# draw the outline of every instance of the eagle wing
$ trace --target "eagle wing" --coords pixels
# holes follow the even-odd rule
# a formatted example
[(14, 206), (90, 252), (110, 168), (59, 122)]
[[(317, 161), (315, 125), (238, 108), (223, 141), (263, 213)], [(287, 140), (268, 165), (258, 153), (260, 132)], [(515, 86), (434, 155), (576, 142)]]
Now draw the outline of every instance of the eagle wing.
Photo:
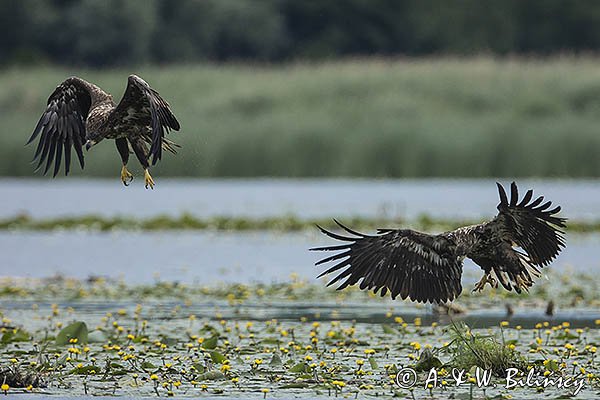
[(467, 255), (486, 270), (492, 269), (503, 286), (508, 290), (514, 287), (515, 291), (520, 292), (534, 284), (531, 275), (539, 276), (539, 269), (547, 265), (554, 260), (565, 245), (564, 233), (562, 229), (566, 227), (566, 219), (556, 216), (561, 210), (560, 206), (551, 209), (552, 203), (541, 196), (532, 201), (533, 195), (533, 190), (528, 190), (523, 198), (519, 202), (519, 194), (515, 181), (511, 185), (510, 201), (502, 185), (497, 183), (500, 198), (500, 202), (497, 208), (499, 212), (496, 218), (487, 224), (493, 238), (479, 238), (490, 243), (487, 256), (480, 253)]
[(117, 126), (129, 125), (146, 126), (150, 126), (152, 131), (150, 139), (151, 145), (148, 158), (152, 157), (152, 165), (156, 164), (157, 161), (161, 159), (162, 153), (163, 141), (166, 134), (172, 129), (176, 131), (180, 130), (180, 125), (170, 108), (169, 104), (161, 97), (159, 93), (152, 88), (142, 79), (135, 75), (128, 76), (128, 84), (125, 92), (120, 102), (115, 109), (108, 123)]
[(528, 190), (522, 200), (518, 203), (518, 190), (516, 184), (512, 181), (510, 203), (503, 186), (497, 183), (500, 199), (498, 207), (499, 213), (495, 220), (503, 234), (526, 252), (533, 263), (541, 267), (548, 265), (558, 254), (565, 245), (564, 233), (562, 229), (566, 227), (566, 219), (554, 216), (562, 210), (560, 206), (550, 209), (552, 202), (548, 200), (542, 204), (544, 200), (543, 195), (532, 201), (533, 195), (533, 189)]
[(334, 265), (319, 275), (319, 277), (341, 270), (339, 274), (329, 282), (328, 286), (346, 278), (336, 289), (341, 290), (362, 280), (359, 286), (362, 290), (366, 289), (378, 292), (383, 296), (389, 291), (394, 300), (398, 295), (403, 299), (409, 298), (414, 301), (423, 302), (440, 302), (451, 301), (461, 293), (462, 260), (455, 253), (455, 245), (450, 239), (441, 235), (430, 235), (408, 230), (379, 230), (377, 235), (367, 235), (354, 231), (335, 221), (342, 228), (352, 236), (339, 235), (319, 227), (323, 234), (347, 243), (335, 246), (318, 247), (310, 250), (323, 251), (337, 251), (338, 253), (318, 261), (316, 265), (336, 261)]
[(40, 136), (33, 162), (37, 161), (36, 171), (40, 169), (45, 160), (44, 174), (46, 174), (54, 160), (54, 169), (53, 176), (56, 176), (60, 168), (63, 152), (65, 164), (65, 175), (68, 175), (70, 169), (71, 151), (74, 147), (82, 169), (84, 165), (84, 159), (82, 146), (85, 141), (86, 132), (85, 123), (91, 104), (91, 96), (88, 83), (78, 77), (70, 77), (59, 85), (57, 87), (48, 99), (46, 108), (27, 143), (29, 144)]

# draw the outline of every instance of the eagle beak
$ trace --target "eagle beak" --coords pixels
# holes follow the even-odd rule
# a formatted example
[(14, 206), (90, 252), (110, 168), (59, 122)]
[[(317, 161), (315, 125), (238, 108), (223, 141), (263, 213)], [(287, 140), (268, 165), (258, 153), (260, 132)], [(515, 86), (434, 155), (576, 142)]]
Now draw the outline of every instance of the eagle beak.
[(86, 151), (87, 151), (93, 146), (97, 143), (96, 142), (92, 140), (87, 140), (85, 144)]

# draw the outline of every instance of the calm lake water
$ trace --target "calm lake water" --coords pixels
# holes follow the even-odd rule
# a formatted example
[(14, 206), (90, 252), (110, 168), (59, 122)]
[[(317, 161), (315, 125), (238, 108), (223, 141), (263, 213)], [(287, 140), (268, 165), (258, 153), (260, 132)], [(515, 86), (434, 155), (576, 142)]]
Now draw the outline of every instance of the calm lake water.
[[(201, 217), (222, 216), (261, 217), (291, 214), (305, 218), (363, 216), (383, 216), (413, 218), (424, 213), (437, 217), (460, 218), (493, 217), (498, 200), (494, 180), (412, 180), (390, 181), (341, 180), (159, 180), (155, 191), (146, 191), (138, 180), (133, 187), (123, 188), (117, 180), (28, 180), (0, 179), (0, 218), (12, 217), (23, 212), (38, 218), (92, 214), (108, 216), (122, 215), (144, 217), (168, 214), (175, 216), (185, 212)], [(247, 232), (183, 231), (125, 231), (99, 232), (87, 230), (45, 231), (0, 231), (0, 276), (44, 278), (57, 274), (82, 279), (92, 276), (121, 278), (129, 285), (150, 283), (158, 279), (213, 286), (219, 282), (264, 283), (288, 281), (292, 272), (312, 283), (323, 268), (313, 264), (324, 255), (307, 251), (311, 247), (329, 244), (333, 241), (314, 230), (290, 233), (253, 231)], [(217, 311), (227, 320), (269, 320), (273, 318), (297, 324), (301, 317), (343, 320), (357, 327), (359, 338), (380, 330), (380, 324), (391, 320), (385, 314), (393, 304), (393, 311), (407, 320), (422, 316), (424, 326), (436, 322), (447, 324), (455, 321), (434, 313), (430, 307), (407, 302), (390, 302), (390, 307), (370, 302), (344, 304), (315, 302), (310, 298), (291, 303), (274, 298), (263, 304), (245, 304), (243, 308), (231, 307), (225, 302), (197, 301), (184, 311), (205, 320), (213, 319)], [(0, 301), (3, 313), (32, 331), (37, 324), (47, 322), (38, 315), (48, 315), (51, 303), (58, 302), (61, 309), (72, 307), (78, 318), (89, 322), (122, 308), (132, 309), (136, 303), (131, 299), (87, 302), (51, 299), (33, 308), (33, 300), (15, 300), (7, 296)], [(600, 181), (521, 181), (522, 191), (530, 187), (563, 207), (564, 215), (577, 220), (600, 218)], [(600, 270), (600, 234), (578, 235), (567, 236), (568, 246), (549, 268), (554, 270), (591, 272)], [(182, 306), (178, 300), (156, 300), (145, 305), (151, 312), (146, 318), (162, 332), (183, 332), (189, 323), (187, 317), (171, 318), (172, 311)], [(498, 327), (499, 321), (507, 319), (503, 301), (495, 306), (472, 311), (455, 319), (462, 319), (473, 328)], [(598, 308), (566, 310), (559, 309), (554, 317), (558, 321), (570, 321), (573, 328), (593, 325), (599, 317)], [(543, 307), (526, 308), (517, 306), (510, 323), (530, 328), (538, 321), (548, 320)], [(79, 382), (72, 387), (43, 389), (43, 395), (69, 396), (84, 393)], [(481, 276), (481, 269), (467, 259), (463, 283), (466, 288)], [(314, 391), (273, 391), (268, 397), (314, 397)], [(97, 381), (105, 388), (94, 393), (112, 394), (113, 383)], [(541, 396), (533, 391), (518, 391), (519, 398), (537, 398)], [(247, 391), (242, 394), (260, 399), (259, 382), (253, 392)], [(224, 398), (237, 398), (240, 392), (227, 391)], [(581, 394), (581, 398), (596, 398), (590, 390)], [(401, 336), (405, 342), (426, 339)], [(124, 394), (134, 393), (125, 385)], [(148, 390), (137, 395), (154, 395)], [(522, 334), (532, 337), (525, 329)]]
[[(151, 282), (156, 279), (213, 285), (218, 282), (265, 283), (287, 281), (292, 273), (311, 281), (324, 269), (313, 266), (322, 254), (307, 251), (311, 247), (332, 243), (330, 239), (315, 232), (293, 233), (257, 232), (137, 232), (119, 231), (107, 233), (82, 231), (30, 232), (6, 232), (0, 232), (0, 276), (45, 277), (56, 274), (84, 279), (92, 275), (122, 278), (130, 284)], [(600, 270), (600, 235), (570, 235), (568, 239), (568, 246), (550, 267), (562, 271), (571, 268), (578, 271), (591, 271)], [(480, 277), (482, 271), (467, 259), (465, 265), (466, 282)]]
[[(494, 180), (185, 180), (161, 179), (155, 191), (146, 191), (140, 182), (126, 189), (117, 180), (39, 179), (0, 179), (0, 218), (25, 213), (38, 217), (84, 214), (150, 216), (161, 214), (178, 215), (185, 212), (205, 217), (220, 215), (258, 217), (292, 214), (302, 217), (397, 216), (412, 218), (424, 213), (440, 217), (476, 218), (495, 215), (498, 201)], [(0, 232), (0, 275), (41, 277), (59, 273), (69, 276), (84, 278), (90, 275), (121, 276), (131, 283), (151, 281), (156, 278), (210, 284), (218, 281), (237, 282), (268, 282), (287, 279), (292, 272), (312, 280), (318, 271), (313, 265), (320, 255), (306, 251), (311, 247), (327, 243), (327, 239), (316, 232), (286, 234), (271, 232), (131, 232), (119, 231), (106, 233), (82, 231), (26, 232), (6, 232)], [(531, 187), (563, 207), (563, 214), (573, 219), (596, 219), (600, 217), (600, 182), (594, 181), (520, 181), (521, 190)], [(568, 247), (554, 264), (554, 269), (571, 265), (580, 270), (591, 271), (600, 266), (599, 248), (600, 235), (570, 236)], [(479, 274), (478, 268), (467, 265), (467, 271), (471, 268)]]
[[(498, 198), (495, 180), (303, 180), (281, 179), (219, 180), (158, 179), (155, 191), (146, 191), (139, 179), (126, 189), (118, 180), (69, 179), (0, 179), (0, 218), (11, 217), (21, 212), (36, 217), (93, 214), (108, 216), (125, 215), (141, 217), (162, 214), (177, 216), (185, 212), (201, 217), (222, 216), (264, 217), (291, 214), (301, 217), (383, 216), (413, 218), (424, 213), (437, 217), (477, 218), (495, 215)], [(600, 181), (584, 180), (518, 180), (522, 193), (529, 188), (562, 206), (564, 214), (573, 219), (600, 219)], [(511, 181), (503, 178), (502, 182), (506, 187)]]

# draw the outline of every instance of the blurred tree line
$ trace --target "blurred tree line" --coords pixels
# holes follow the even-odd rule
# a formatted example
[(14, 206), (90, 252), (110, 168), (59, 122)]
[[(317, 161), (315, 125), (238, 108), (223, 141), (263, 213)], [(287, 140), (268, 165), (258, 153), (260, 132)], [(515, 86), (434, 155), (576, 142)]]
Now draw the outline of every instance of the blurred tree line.
[(495, 54), (546, 54), (558, 52), (596, 51), (600, 44), (600, 2), (591, 0), (346, 0), (48, 0), (0, 0), (0, 63), (5, 65), (47, 62), (98, 67), (144, 63), (162, 63), (235, 60), (278, 61), (333, 58), (343, 56), (388, 55), (470, 54), (484, 52)]

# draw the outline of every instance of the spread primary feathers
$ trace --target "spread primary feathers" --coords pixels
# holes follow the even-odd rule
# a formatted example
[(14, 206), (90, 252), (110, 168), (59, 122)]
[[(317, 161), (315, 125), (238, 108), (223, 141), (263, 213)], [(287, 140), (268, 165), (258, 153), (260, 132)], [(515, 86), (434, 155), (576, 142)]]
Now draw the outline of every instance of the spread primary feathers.
[(319, 227), (323, 234), (345, 243), (340, 245), (320, 247), (311, 250), (337, 252), (319, 261), (317, 265), (335, 261), (333, 266), (321, 273), (319, 277), (332, 273), (339, 273), (327, 285), (339, 283), (338, 290), (359, 283), (360, 289), (378, 291), (384, 296), (389, 291), (393, 299), (399, 296), (403, 299), (409, 298), (414, 301), (437, 303), (451, 301), (458, 297), (462, 291), (461, 280), (463, 258), (468, 257), (484, 270), (483, 285), (475, 287), (480, 290), (486, 282), (495, 282), (491, 272), (505, 289), (520, 292), (532, 286), (534, 277), (539, 277), (539, 269), (549, 264), (565, 246), (564, 231), (566, 219), (555, 216), (561, 210), (560, 206), (550, 209), (552, 203), (539, 197), (532, 201), (534, 190), (528, 190), (520, 202), (516, 184), (512, 182), (510, 202), (503, 187), (497, 183), (500, 199), (497, 216), (491, 221), (435, 235), (427, 234), (408, 229), (379, 229), (376, 235), (368, 235), (357, 232), (335, 221), (348, 234), (338, 234)]

